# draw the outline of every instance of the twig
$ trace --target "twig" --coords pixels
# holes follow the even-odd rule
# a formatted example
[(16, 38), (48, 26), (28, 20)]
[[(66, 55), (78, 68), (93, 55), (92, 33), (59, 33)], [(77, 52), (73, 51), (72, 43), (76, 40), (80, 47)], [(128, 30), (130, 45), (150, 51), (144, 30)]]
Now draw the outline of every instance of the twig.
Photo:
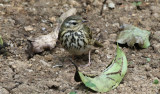
[(105, 1), (103, 2), (100, 14), (101, 16), (103, 13), (103, 8), (107, 0), (103, 0)]

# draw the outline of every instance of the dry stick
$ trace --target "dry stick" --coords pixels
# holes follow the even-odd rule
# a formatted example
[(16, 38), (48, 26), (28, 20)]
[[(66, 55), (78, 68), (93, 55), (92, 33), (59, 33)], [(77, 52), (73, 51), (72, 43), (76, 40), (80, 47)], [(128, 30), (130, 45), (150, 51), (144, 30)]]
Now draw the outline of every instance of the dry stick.
[(105, 1), (103, 2), (100, 14), (101, 16), (103, 14), (103, 10), (104, 4), (105, 4), (107, 0), (103, 0)]

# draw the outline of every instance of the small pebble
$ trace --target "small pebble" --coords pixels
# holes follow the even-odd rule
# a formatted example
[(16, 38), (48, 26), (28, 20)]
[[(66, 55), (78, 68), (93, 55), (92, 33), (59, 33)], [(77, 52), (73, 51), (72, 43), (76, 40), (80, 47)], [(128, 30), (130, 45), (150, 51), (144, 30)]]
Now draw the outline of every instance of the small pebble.
[(103, 10), (106, 10), (107, 9), (107, 5), (105, 4), (104, 3)]
[(100, 29), (98, 28), (95, 30), (98, 32), (100, 32)]
[(49, 66), (52, 66), (43, 60), (40, 60), (41, 63), (45, 66), (51, 67)]
[(52, 61), (53, 57), (53, 55), (49, 54), (51, 55), (45, 55), (45, 57), (44, 57), (46, 61)]
[(29, 72), (33, 72), (33, 70), (29, 69), (25, 69)]
[(4, 88), (0, 86), (0, 94), (10, 94), (9, 91)]
[(114, 9), (115, 8), (115, 4), (110, 0), (108, 2), (108, 6), (110, 9)]
[(114, 27), (118, 27), (119, 29), (120, 25), (119, 23), (114, 23), (113, 25)]
[(103, 5), (101, 4), (103, 3), (98, 0), (94, 0), (93, 4), (94, 6), (98, 6)]
[(25, 31), (32, 31), (33, 29), (33, 27), (29, 25), (30, 26), (26, 26), (24, 27)]
[(95, 50), (95, 53), (98, 54), (99, 52), (99, 50)]
[(55, 22), (56, 20), (57, 19), (53, 16), (54, 17), (50, 17), (49, 19), (51, 22)]
[(69, 4), (75, 6), (80, 6), (80, 5), (77, 1), (73, 0), (69, 0)]
[(46, 31), (46, 28), (44, 27), (40, 28), (43, 30), (41, 31)]

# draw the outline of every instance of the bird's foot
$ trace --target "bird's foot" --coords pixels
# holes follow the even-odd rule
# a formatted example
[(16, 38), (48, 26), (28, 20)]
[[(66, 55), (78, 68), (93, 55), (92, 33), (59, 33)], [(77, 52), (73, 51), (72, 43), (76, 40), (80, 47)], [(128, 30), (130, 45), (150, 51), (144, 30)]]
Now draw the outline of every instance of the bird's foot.
[(85, 65), (80, 65), (80, 67), (84, 67), (85, 68), (91, 66), (91, 62), (89, 62)]

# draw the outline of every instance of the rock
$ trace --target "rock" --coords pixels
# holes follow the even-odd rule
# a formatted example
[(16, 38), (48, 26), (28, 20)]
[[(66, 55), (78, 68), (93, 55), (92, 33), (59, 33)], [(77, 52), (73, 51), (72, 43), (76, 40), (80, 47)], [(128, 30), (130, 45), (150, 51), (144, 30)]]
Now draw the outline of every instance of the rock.
[(96, 51), (95, 49), (95, 53), (98, 54), (101, 52), (97, 49)]
[(91, 10), (92, 9), (90, 5), (87, 5), (86, 10), (87, 12)]
[(9, 64), (12, 70), (19, 72), (20, 71), (24, 69), (27, 69), (28, 65), (29, 64), (25, 61), (16, 60), (14, 61), (9, 62)]
[(69, 0), (69, 2), (68, 2), (70, 5), (77, 6), (79, 7), (80, 5), (77, 1), (73, 0)]
[(115, 8), (115, 4), (110, 0), (108, 0), (108, 6), (110, 9), (114, 9)]
[(120, 24), (125, 23), (125, 24), (129, 24), (129, 18), (124, 16), (125, 17), (121, 17), (119, 18)]
[(151, 6), (150, 8), (153, 13), (160, 13), (160, 10), (159, 12), (160, 8), (159, 6)]
[[(151, 64), (150, 62), (150, 67), (153, 69), (158, 69), (160, 66), (158, 62), (154, 62), (154, 60)], [(158, 73), (159, 73), (159, 72), (158, 71)]]
[(159, 74), (160, 70), (158, 73), (158, 69), (157, 72), (152, 72), (152, 74), (153, 76), (158, 78), (159, 80), (160, 78), (160, 72)]
[(157, 32), (154, 32), (153, 38), (157, 39), (156, 40), (160, 41), (160, 31), (155, 31)]
[(51, 89), (55, 89), (59, 88), (61, 83), (56, 81), (48, 80), (50, 81), (46, 81), (48, 82), (46, 83), (50, 90)]
[(98, 0), (94, 0), (93, 4), (94, 6), (98, 6), (103, 5), (101, 4), (103, 3)]
[(160, 18), (159, 13), (155, 13), (151, 14), (156, 18), (159, 18), (159, 16)]
[(45, 66), (51, 67), (49, 66), (52, 66), (43, 60), (40, 60), (41, 63)]
[(9, 92), (4, 88), (0, 86), (0, 94), (9, 94)]
[(96, 28), (96, 32), (100, 32), (100, 29), (98, 28)]
[(151, 42), (154, 43), (152, 45), (155, 51), (160, 53), (160, 43), (159, 42), (155, 40), (156, 41)]
[(51, 22), (55, 22), (56, 20), (57, 19), (53, 16), (54, 17), (50, 17), (49, 19)]
[(26, 71), (31, 72), (32, 72), (34, 71), (30, 69), (26, 69)]
[(112, 55), (107, 54), (107, 58), (109, 59), (113, 57)]
[(148, 63), (145, 65), (145, 71), (151, 71), (151, 68)]
[(154, 49), (155, 51), (160, 53), (160, 43), (157, 43), (153, 44)]
[(112, 24), (112, 26), (120, 28), (120, 24), (119, 23), (116, 23)]
[(100, 32), (100, 36), (99, 37), (103, 40), (108, 40), (108, 34), (106, 30), (104, 32)]
[(107, 28), (109, 25), (108, 21), (105, 25)]
[(52, 61), (53, 57), (53, 55), (49, 54), (50, 55), (45, 55), (44, 59), (45, 57), (45, 60), (50, 61)]
[(24, 27), (25, 31), (32, 31), (33, 29), (33, 27), (29, 25), (30, 26), (26, 26)]
[(105, 4), (104, 3), (103, 10), (106, 10), (107, 9), (107, 5)]
[(103, 44), (104, 45), (109, 46), (107, 45), (111, 45), (110, 44), (109, 40), (105, 40)]
[(18, 24), (24, 24), (22, 25), (26, 24), (30, 24), (31, 21), (30, 20), (27, 16), (26, 18), (26, 15), (18, 14), (17, 15), (16, 14), (14, 19), (17, 25)]
[(46, 31), (46, 28), (44, 27), (41, 28), (42, 31)]
[(116, 41), (117, 35), (118, 34), (111, 34), (110, 33), (109, 38), (111, 41)]

